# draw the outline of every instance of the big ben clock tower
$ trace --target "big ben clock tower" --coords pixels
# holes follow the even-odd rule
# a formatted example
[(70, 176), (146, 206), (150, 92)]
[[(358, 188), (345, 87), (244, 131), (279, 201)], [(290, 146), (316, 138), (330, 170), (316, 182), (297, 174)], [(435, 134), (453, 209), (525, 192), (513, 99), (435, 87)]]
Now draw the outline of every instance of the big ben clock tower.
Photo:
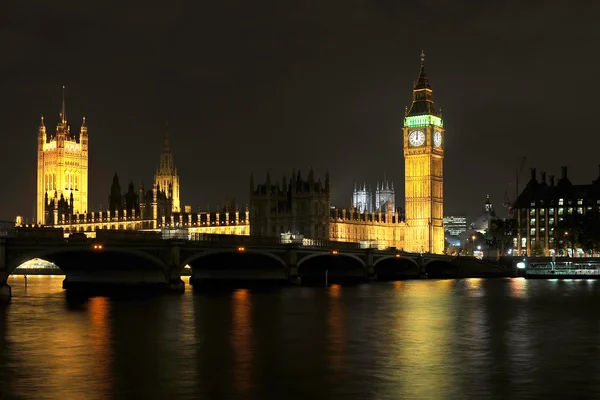
[(432, 90), (427, 78), (424, 65), (425, 56), (422, 51), (420, 73), (417, 81), (414, 86), (412, 103), (405, 116), (404, 123), (404, 135), (403, 139), (405, 164), (405, 213), (407, 226), (405, 236), (405, 250), (412, 252), (427, 252), (439, 254), (444, 252), (443, 206), (443, 178), (444, 136), (443, 121), (433, 102)]

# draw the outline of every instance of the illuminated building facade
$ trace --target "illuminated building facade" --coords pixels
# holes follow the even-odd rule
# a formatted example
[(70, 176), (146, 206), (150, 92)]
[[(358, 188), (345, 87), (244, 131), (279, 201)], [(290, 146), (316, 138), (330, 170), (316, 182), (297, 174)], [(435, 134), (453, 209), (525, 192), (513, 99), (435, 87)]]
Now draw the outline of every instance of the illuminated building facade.
[(370, 187), (371, 186), (367, 187), (366, 183), (363, 183), (363, 187), (357, 187), (355, 183), (352, 199), (352, 207), (356, 209), (361, 213), (367, 212), (370, 213), (373, 211), (373, 194)]
[(352, 208), (348, 210), (335, 208), (330, 210), (330, 240), (335, 241), (360, 243), (366, 246), (384, 249), (394, 247), (400, 250), (404, 250), (405, 233), (407, 229), (404, 218), (399, 209), (394, 212), (389, 208), (384, 214), (381, 210), (378, 212), (360, 212), (356, 209)]
[(162, 152), (160, 158), (160, 163), (154, 178), (154, 183), (158, 188), (162, 188), (165, 192), (168, 198), (172, 199), (172, 212), (181, 212), (180, 197), (180, 192), (179, 177), (175, 166), (170, 144), (169, 135), (167, 125), (165, 132)]
[(420, 74), (413, 90), (413, 99), (411, 107), (406, 113), (404, 123), (405, 190), (405, 211), (407, 228), (404, 247), (407, 251), (414, 252), (422, 251), (439, 254), (444, 250), (443, 205), (443, 170), (444, 148), (444, 131), (441, 113), (435, 108), (432, 90), (427, 78), (424, 63), (424, 56), (422, 52)]
[(396, 209), (394, 182), (390, 183), (384, 176), (384, 179), (381, 183), (377, 181), (375, 193), (373, 193), (370, 186), (368, 188), (365, 182), (362, 187), (357, 188), (355, 183), (352, 199), (352, 207), (361, 213), (365, 212), (370, 213), (374, 212), (377, 213), (381, 210), (384, 214), (389, 208), (393, 213)]
[(78, 134), (72, 132), (67, 120), (63, 86), (63, 100), (58, 123), (54, 134), (48, 133), (45, 126), (44, 117), (42, 116), (38, 132), (37, 150), (37, 186), (36, 223), (41, 224), (47, 223), (47, 215), (59, 214), (59, 207), (64, 207), (66, 201), (74, 213), (85, 213), (88, 209), (88, 134), (85, 116)]
[[(104, 229), (130, 231), (161, 231), (174, 229), (185, 232), (186, 236), (194, 239), (206, 234), (250, 235), (249, 218), (249, 211), (239, 212), (236, 205), (228, 204), (222, 210), (191, 213), (191, 207), (186, 206), (185, 212), (181, 212), (179, 194), (179, 178), (174, 164), (168, 136), (166, 132), (159, 166), (152, 188), (146, 191), (143, 184), (137, 192), (132, 181), (128, 186), (127, 191), (123, 194), (118, 175), (114, 175), (108, 198), (109, 210), (92, 212), (78, 212), (76, 202), (77, 188), (81, 188), (81, 182), (85, 182), (86, 204), (87, 204), (87, 130), (84, 123), (81, 132), (81, 140), (85, 150), (85, 181), (78, 179), (70, 169), (69, 174), (74, 186), (73, 190), (65, 191), (41, 192), (42, 198), (41, 208), (43, 216), (37, 220), (47, 226), (64, 229), (64, 233), (85, 232), (90, 236), (95, 236), (95, 231)], [(37, 159), (48, 162), (52, 168), (56, 160), (42, 153)], [(64, 114), (64, 102), (58, 132), (63, 132), (66, 122), (62, 120)], [(50, 178), (46, 183), (50, 183), (52, 189), (59, 178)], [(17, 217), (16, 226), (24, 226), (23, 217)], [(54, 170), (47, 169), (40, 176), (46, 176)], [(73, 159), (66, 157), (67, 165), (73, 165)], [(40, 127), (40, 137), (45, 134), (45, 128)]]
[[(578, 185), (573, 185), (567, 175), (567, 167), (563, 165), (561, 178), (555, 183), (554, 175), (549, 177), (549, 182), (546, 181), (546, 173), (542, 172), (538, 182), (535, 168), (531, 168), (531, 177), (525, 188), (514, 203), (518, 232), (515, 242), (515, 249), (520, 255), (532, 256), (535, 248), (547, 255), (557, 251), (559, 256), (566, 251), (573, 256), (573, 243), (567, 232), (559, 231), (566, 222), (581, 219), (588, 213), (593, 211), (600, 212), (600, 176), (590, 184)], [(582, 249), (576, 249), (576, 253), (581, 253)]]
[(449, 233), (449, 234), (453, 236), (457, 236), (466, 231), (467, 227), (467, 219), (465, 215), (449, 215), (444, 217), (443, 222), (445, 231)]
[[(298, 192), (299, 182), (291, 190), (285, 179), (282, 186), (271, 183), (268, 176), (266, 184), (255, 187), (251, 180), (251, 226), (253, 235), (274, 237), (286, 231), (298, 232), (311, 239), (324, 238), (335, 241), (364, 243), (369, 246), (381, 248), (392, 247), (412, 252), (427, 252), (441, 254), (444, 250), (443, 203), (443, 178), (444, 134), (443, 121), (433, 102), (432, 91), (427, 78), (422, 53), (420, 73), (414, 87), (412, 104), (405, 114), (403, 139), (405, 162), (406, 210), (404, 215), (396, 206), (394, 187), (385, 179), (381, 185), (377, 185), (375, 196), (366, 184), (353, 190), (351, 209), (330, 209), (329, 177), (326, 177), (326, 189), (322, 192), (311, 190), (312, 172), (307, 183), (301, 183), (307, 187)], [(296, 197), (307, 202), (303, 207)], [(323, 235), (323, 229), (329, 232)]]
[[(244, 212), (226, 207), (220, 210), (193, 213), (189, 210), (185, 212), (172, 212), (172, 198), (168, 197), (166, 192), (155, 185), (151, 190), (145, 191), (142, 184), (138, 194), (134, 188), (133, 183), (129, 183), (127, 192), (122, 194), (119, 178), (115, 173), (109, 196), (109, 209), (105, 211), (82, 213), (73, 213), (69, 202), (61, 199), (57, 201), (60, 206), (51, 208), (53, 212), (48, 220), (47, 226), (64, 229), (65, 234), (84, 232), (89, 236), (94, 237), (97, 230), (150, 231), (156, 231), (175, 230), (179, 233), (184, 232), (185, 236), (191, 239), (199, 239), (203, 235), (219, 234), (224, 235), (250, 235), (249, 216), (249, 211), (246, 207)], [(24, 226), (22, 218), (18, 218), (15, 226)]]

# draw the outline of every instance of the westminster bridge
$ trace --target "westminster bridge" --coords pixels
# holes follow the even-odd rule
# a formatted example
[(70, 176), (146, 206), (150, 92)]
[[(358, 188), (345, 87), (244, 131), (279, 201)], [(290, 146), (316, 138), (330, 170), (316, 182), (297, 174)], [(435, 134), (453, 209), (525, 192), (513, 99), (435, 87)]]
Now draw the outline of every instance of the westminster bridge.
[(313, 246), (279, 243), (274, 239), (227, 235), (206, 235), (202, 241), (137, 237), (105, 239), (46, 237), (0, 237), (0, 297), (10, 298), (10, 287), (6, 282), (17, 267), (36, 257), (53, 263), (65, 273), (63, 288), (82, 290), (120, 286), (133, 286), (154, 287), (183, 293), (185, 285), (180, 275), (187, 265), (192, 269), (190, 284), (198, 287), (237, 282), (271, 282), (317, 283), (346, 281), (387, 280), (408, 279), (428, 276), (432, 278), (449, 278), (473, 276), (508, 276), (506, 269), (468, 257), (454, 257), (442, 255), (410, 253), (394, 250), (363, 249), (354, 243), (325, 241)]

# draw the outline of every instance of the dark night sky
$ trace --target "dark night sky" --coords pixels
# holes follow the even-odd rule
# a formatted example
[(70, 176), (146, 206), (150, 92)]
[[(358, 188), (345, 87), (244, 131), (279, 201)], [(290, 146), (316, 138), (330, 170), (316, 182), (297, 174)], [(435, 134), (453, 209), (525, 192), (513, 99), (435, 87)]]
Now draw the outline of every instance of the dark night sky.
[(515, 171), (522, 156), (527, 156), (523, 185), (532, 166), (559, 175), (561, 165), (568, 165), (573, 182), (585, 184), (598, 176), (598, 127), (593, 122), (600, 108), (597, 46), (600, 3), (593, 1), (463, 2), (439, 0), (403, 2), (390, 0), (210, 1), (4, 0), (0, 6), (0, 74), (1, 166), (5, 182), (0, 204), (0, 218), (12, 220), (17, 213), (31, 219), (35, 208), (36, 138), (40, 115), (45, 114), (48, 129), (54, 130), (60, 107), (62, 85), (67, 84), (67, 114), (73, 130), (78, 130), (82, 115), (87, 117), (90, 136), (90, 206), (106, 208), (112, 174), (118, 172), (124, 186), (129, 180), (150, 183), (159, 158), (165, 120), (169, 120), (174, 156), (180, 173), (182, 204), (213, 208), (230, 194), (246, 204), (250, 170), (259, 181), (269, 172), (277, 179), (299, 167), (305, 174), (311, 165), (319, 177), (329, 170), (332, 180), (332, 204), (348, 206), (354, 181), (376, 182), (386, 172), (399, 190), (398, 202), (404, 204), (402, 132), (404, 106), (410, 104), (412, 84), (418, 75), (420, 49), (425, 49), (427, 70), (437, 104), (442, 106), (446, 127), (445, 212), (463, 211), (475, 218), (488, 192), (499, 210), (506, 189), (514, 196)]

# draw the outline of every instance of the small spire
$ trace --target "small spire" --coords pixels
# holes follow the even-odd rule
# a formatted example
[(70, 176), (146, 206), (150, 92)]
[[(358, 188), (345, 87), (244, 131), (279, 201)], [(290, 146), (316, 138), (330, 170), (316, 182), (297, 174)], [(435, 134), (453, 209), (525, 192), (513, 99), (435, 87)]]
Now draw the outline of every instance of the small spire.
[(431, 88), (428, 82), (427, 76), (425, 70), (425, 54), (423, 50), (422, 49), (421, 56), (421, 64), (419, 76), (416, 83), (414, 87), (414, 89), (418, 90), (419, 89), (429, 89)]
[(87, 117), (83, 116), (82, 121), (82, 126), (85, 127), (86, 125), (86, 118)]
[(64, 84), (62, 87), (62, 106), (60, 114), (61, 120), (62, 123), (65, 124), (67, 120), (66, 115), (65, 93), (66, 86)]
[(40, 127), (45, 127), (44, 117), (45, 116), (41, 115)]

